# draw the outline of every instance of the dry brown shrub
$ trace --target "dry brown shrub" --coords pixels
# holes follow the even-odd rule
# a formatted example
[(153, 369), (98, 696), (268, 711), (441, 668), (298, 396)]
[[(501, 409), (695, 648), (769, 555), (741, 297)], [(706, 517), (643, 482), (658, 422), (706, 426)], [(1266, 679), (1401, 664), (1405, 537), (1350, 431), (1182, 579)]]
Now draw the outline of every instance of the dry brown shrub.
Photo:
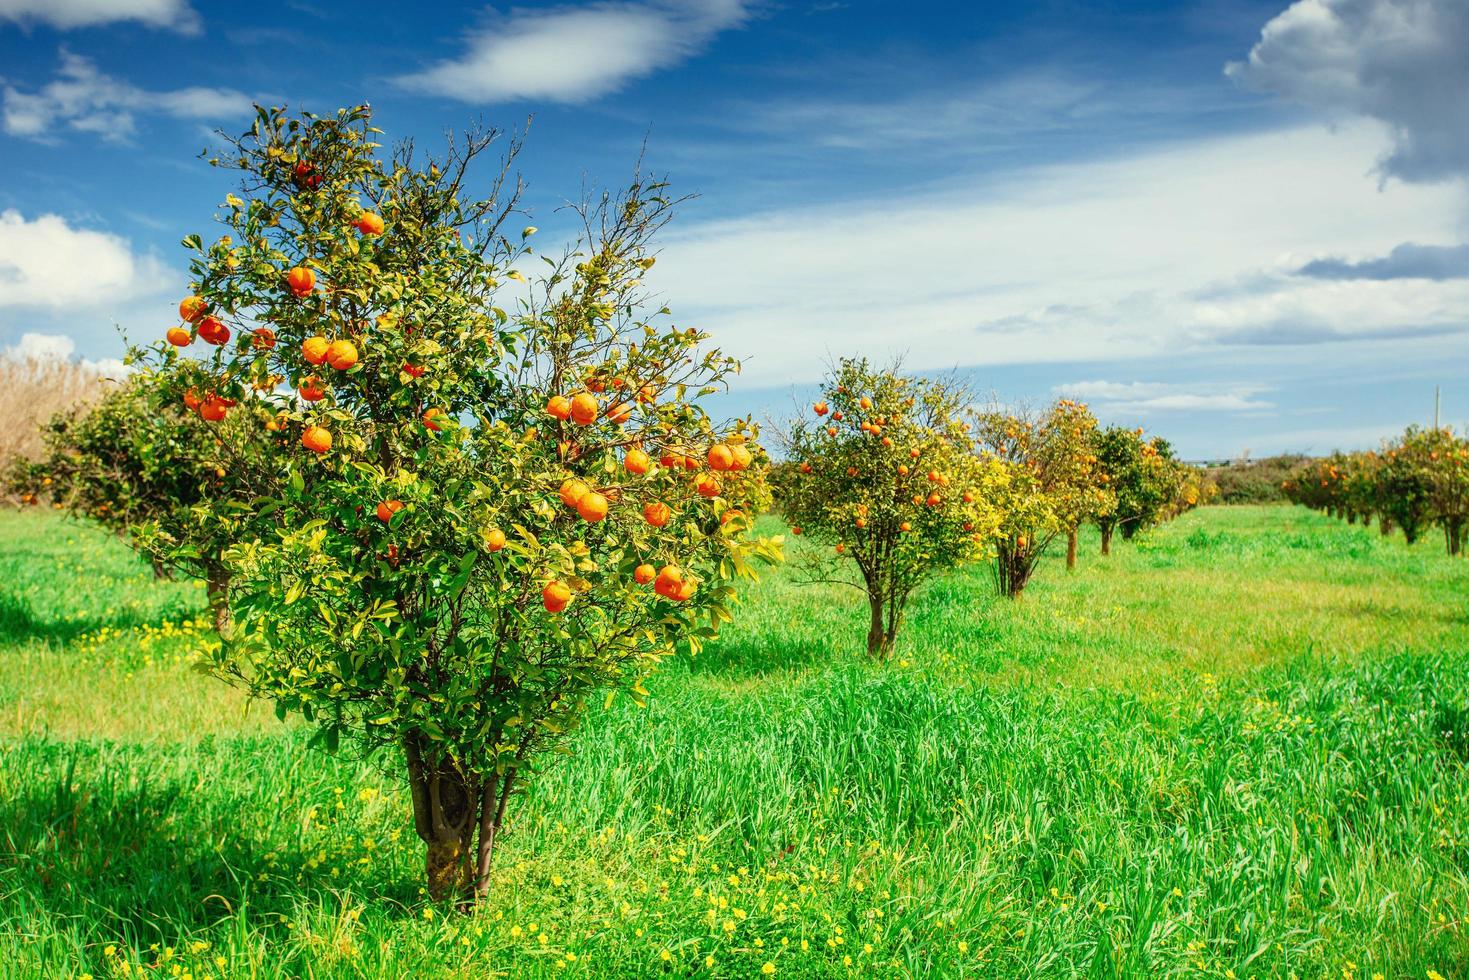
[(80, 362), (50, 358), (40, 359), (0, 354), (0, 472), (7, 472), (16, 459), (38, 459), (43, 451), (41, 428), (54, 414), (88, 405), (103, 393), (112, 382), (96, 367)]

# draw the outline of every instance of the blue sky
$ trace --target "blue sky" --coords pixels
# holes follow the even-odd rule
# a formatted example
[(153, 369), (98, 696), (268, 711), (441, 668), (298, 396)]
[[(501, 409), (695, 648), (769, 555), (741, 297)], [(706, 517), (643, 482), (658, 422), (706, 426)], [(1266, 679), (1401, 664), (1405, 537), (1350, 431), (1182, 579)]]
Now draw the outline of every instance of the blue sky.
[(860, 0), (616, 0), (554, 4), (214, 3), (201, 0), (0, 0), (0, 349), (63, 352), (101, 362), (120, 354), (119, 326), (136, 338), (161, 334), (184, 287), (183, 233), (205, 232), (229, 185), (196, 157), (216, 128), (243, 129), (253, 100), (324, 111), (367, 100), (389, 135), (431, 142), (476, 120), (512, 128), (535, 116), (522, 162), (534, 221), (552, 241), (562, 226), (555, 207), (583, 184), (623, 181), (646, 138), (648, 163), (697, 197), (668, 231), (651, 283), (683, 322), (703, 326), (747, 365), (724, 410), (780, 417), (805, 398), (831, 356), (902, 354), (914, 371), (960, 370), (978, 389), (1011, 403), (1080, 395), (1106, 420), (1146, 426), (1171, 438), (1189, 458), (1364, 447), (1431, 412), (1434, 385), (1443, 384), (1446, 420), (1469, 422), (1469, 198), (1469, 7), (1460, 0), (1208, 0), (1174, 3), (895, 4)]

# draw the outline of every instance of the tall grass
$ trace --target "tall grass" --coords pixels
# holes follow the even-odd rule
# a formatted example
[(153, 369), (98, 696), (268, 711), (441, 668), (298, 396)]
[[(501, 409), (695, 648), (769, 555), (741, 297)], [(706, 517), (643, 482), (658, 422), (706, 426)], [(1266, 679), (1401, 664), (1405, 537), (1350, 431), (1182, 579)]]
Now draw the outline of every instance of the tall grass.
[(307, 751), (305, 733), (188, 670), (189, 651), (207, 641), (197, 589), (159, 582), (108, 538), (43, 514), (0, 519), (0, 733), (0, 976), (262, 977), (665, 976), (913, 976), (1458, 976), (1469, 958), (1464, 931), (1469, 899), (1469, 626), (1464, 563), (1287, 508), (1216, 508), (1194, 513), (1104, 560), (1091, 556), (1074, 575), (1049, 559), (1020, 602), (991, 598), (985, 568), (953, 576), (926, 590), (890, 665), (865, 661), (861, 604), (835, 590), (799, 587), (781, 572), (762, 582), (718, 644), (659, 673), (648, 708), (619, 701), (596, 713), (519, 801), (496, 875), (493, 911), (467, 919), (424, 904), (418, 850), (394, 761)]

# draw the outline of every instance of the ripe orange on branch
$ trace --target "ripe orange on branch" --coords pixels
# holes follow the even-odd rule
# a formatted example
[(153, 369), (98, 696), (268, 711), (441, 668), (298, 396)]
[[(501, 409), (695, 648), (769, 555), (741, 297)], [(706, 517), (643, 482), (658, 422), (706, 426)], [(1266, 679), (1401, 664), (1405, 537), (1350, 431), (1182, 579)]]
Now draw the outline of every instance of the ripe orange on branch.
[(543, 605), (548, 612), (557, 613), (563, 612), (572, 599), (572, 593), (570, 587), (565, 583), (558, 580), (550, 582), (543, 590)]
[(590, 425), (596, 420), (600, 406), (596, 398), (590, 393), (582, 392), (572, 398), (570, 413), (572, 421), (583, 426)]
[(189, 296), (180, 302), (178, 310), (180, 316), (184, 321), (192, 323), (198, 320), (206, 311), (208, 307), (206, 301), (200, 296)]
[(330, 344), (324, 337), (319, 335), (310, 337), (303, 341), (301, 349), (303, 356), (307, 362), (313, 365), (320, 365), (327, 360)]
[(667, 525), (671, 519), (672, 513), (667, 504), (655, 501), (647, 504), (643, 509), (644, 520), (650, 525), (657, 528), (661, 528)]
[(327, 351), (327, 359), (330, 366), (339, 371), (347, 371), (357, 363), (359, 355), (356, 347), (350, 340), (340, 339), (331, 343)]
[(397, 499), (391, 499), (379, 503), (376, 508), (375, 513), (378, 520), (384, 523), (390, 523), (394, 514), (403, 509), (404, 505), (402, 501)]
[(332, 446), (332, 436), (330, 431), (320, 426), (313, 425), (307, 427), (302, 434), (301, 443), (305, 448), (320, 455), (329, 451)]
[(599, 522), (607, 516), (609, 505), (608, 497), (596, 491), (589, 491), (581, 496), (576, 505), (577, 510), (582, 519), (590, 523)]
[(309, 295), (313, 292), (316, 280), (315, 273), (309, 268), (302, 266), (297, 266), (288, 271), (286, 278), (287, 284), (292, 293), (299, 298)]
[(571, 401), (564, 396), (557, 395), (549, 398), (546, 408), (547, 414), (556, 419), (564, 421), (571, 417)]
[(167, 331), (166, 338), (169, 343), (175, 346), (180, 347), (188, 346), (193, 339), (188, 330), (182, 327), (172, 327)]
[(384, 220), (374, 212), (365, 212), (354, 222), (354, 226), (362, 235), (373, 236), (382, 234), (384, 229)]

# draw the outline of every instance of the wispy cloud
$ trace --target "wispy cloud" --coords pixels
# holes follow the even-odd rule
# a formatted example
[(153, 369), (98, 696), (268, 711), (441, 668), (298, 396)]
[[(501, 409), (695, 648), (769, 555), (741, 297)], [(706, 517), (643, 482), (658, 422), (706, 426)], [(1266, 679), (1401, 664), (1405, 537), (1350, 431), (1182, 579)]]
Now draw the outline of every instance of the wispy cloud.
[(1353, 261), (1338, 257), (1330, 257), (1313, 260), (1296, 271), (1298, 275), (1323, 279), (1349, 280), (1354, 279), (1382, 280), (1401, 279), (1424, 279), (1439, 281), (1469, 277), (1469, 245), (1441, 246), (1404, 243), (1393, 248), (1387, 256)]
[(1239, 412), (1268, 410), (1275, 407), (1273, 403), (1256, 397), (1269, 389), (1264, 386), (1244, 383), (1210, 384), (1205, 385), (1158, 382), (1132, 382), (1124, 383), (1097, 380), (1076, 382), (1058, 385), (1053, 390), (1058, 395), (1095, 403), (1097, 407), (1109, 413), (1128, 412), (1140, 414), (1159, 412)]
[(201, 29), (200, 18), (186, 0), (0, 0), (0, 19), (22, 24), (41, 23), (60, 29), (70, 29), (126, 22), (137, 22), (152, 27), (196, 35)]
[(4, 86), (0, 122), (6, 134), (53, 143), (62, 129), (94, 134), (108, 141), (126, 142), (136, 133), (138, 115), (158, 115), (191, 120), (207, 120), (249, 112), (251, 99), (235, 90), (193, 86), (169, 91), (148, 91), (101, 72), (91, 60), (64, 49), (60, 51), (61, 65), (56, 78), (35, 92), (24, 92), (8, 84)]
[(468, 39), (467, 49), (460, 57), (440, 62), (423, 71), (398, 79), (407, 88), (473, 103), (487, 103), (529, 99), (571, 103), (586, 101), (619, 89), (629, 81), (681, 63), (696, 55), (719, 33), (742, 25), (751, 14), (747, 0), (644, 0), (640, 2), (605, 2), (545, 9), (513, 8), (508, 15), (496, 16)]
[[(1336, 339), (1462, 323), (1469, 282), (1333, 281), (1291, 276), (1310, 256), (1334, 250), (1369, 255), (1402, 240), (1443, 238), (1451, 232), (1460, 196), (1454, 188), (1397, 184), (1378, 193), (1361, 165), (1379, 143), (1375, 126), (1345, 127), (1333, 133), (1313, 127), (1185, 142), (1115, 159), (1026, 169), (1006, 176), (954, 177), (937, 186), (888, 187), (882, 196), (819, 206), (793, 206), (673, 230), (651, 281), (747, 361), (747, 374), (756, 385), (810, 380), (828, 354), (862, 350), (878, 357), (905, 350), (914, 369), (1025, 362), (1110, 361), (1214, 348), (1249, 332), (1302, 323), (1335, 331)], [(1217, 283), (1255, 283), (1229, 292)]]

